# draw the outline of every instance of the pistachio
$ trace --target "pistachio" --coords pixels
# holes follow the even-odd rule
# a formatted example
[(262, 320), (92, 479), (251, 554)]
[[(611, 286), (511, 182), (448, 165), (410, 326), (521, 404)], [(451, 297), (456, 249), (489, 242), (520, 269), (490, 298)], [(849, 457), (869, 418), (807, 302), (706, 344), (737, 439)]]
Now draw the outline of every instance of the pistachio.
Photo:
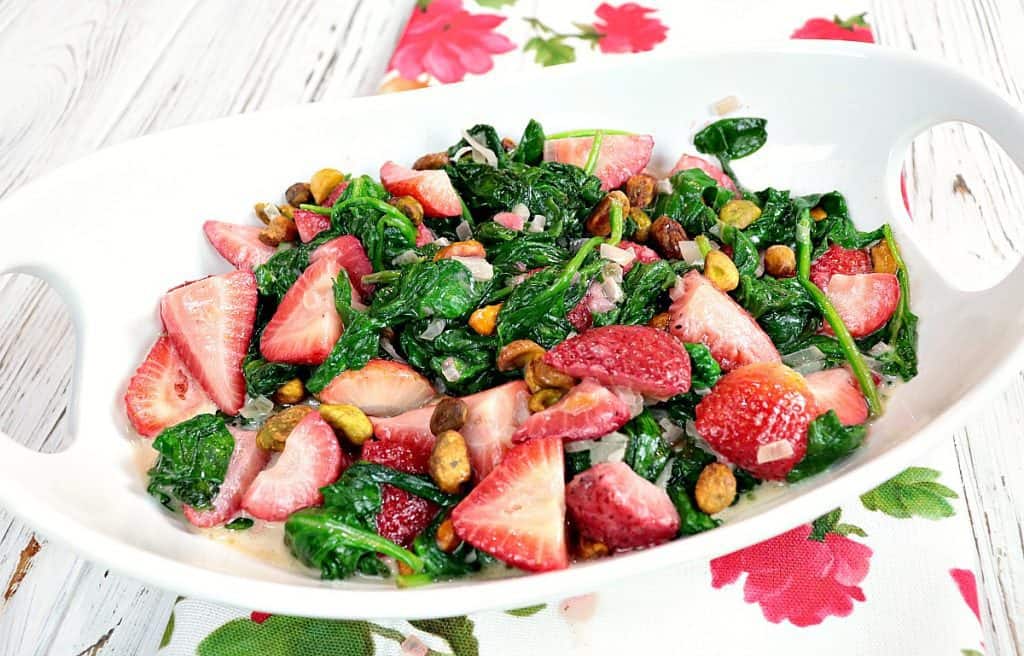
[(576, 556), (582, 560), (591, 560), (609, 556), (610, 550), (608, 546), (602, 542), (590, 539), (582, 535), (577, 539), (576, 550)]
[(667, 312), (662, 312), (654, 315), (647, 325), (660, 330), (667, 330), (671, 321), (671, 314)]
[(726, 292), (734, 290), (739, 285), (739, 274), (737, 268), (731, 259), (724, 253), (718, 250), (712, 250), (705, 256), (704, 267), (704, 275), (720, 290)]
[(743, 199), (731, 199), (722, 208), (719, 213), (719, 217), (722, 222), (736, 228), (743, 229), (747, 227), (759, 218), (762, 212), (760, 207), (751, 201)]
[(719, 463), (710, 463), (700, 473), (695, 489), (695, 498), (698, 506), (704, 513), (713, 514), (720, 512), (732, 504), (736, 496), (736, 479), (731, 469), (726, 465)]
[(435, 407), (430, 420), (430, 430), (435, 435), (451, 430), (460, 430), (468, 418), (468, 405), (460, 399), (449, 397), (443, 397)]
[(488, 336), (493, 334), (496, 327), (497, 317), (503, 304), (499, 303), (480, 308), (474, 311), (471, 315), (468, 322), (469, 326), (477, 333), (484, 336)]
[(405, 576), (411, 575), (415, 573), (411, 566), (410, 566), (403, 561), (397, 561), (397, 568), (400, 575)]
[(496, 364), (499, 371), (505, 372), (526, 367), (531, 361), (544, 355), (545, 351), (541, 346), (531, 340), (514, 340), (503, 347), (496, 358)]
[(346, 404), (323, 404), (319, 406), (319, 411), (324, 420), (333, 428), (340, 433), (352, 444), (360, 445), (372, 436), (373, 432), (372, 424), (366, 415), (357, 406)]
[(274, 401), (279, 404), (284, 405), (293, 405), (302, 401), (305, 396), (305, 390), (302, 382), (300, 378), (295, 378), (280, 386), (276, 391), (274, 395)]
[(328, 198), (337, 185), (341, 184), (344, 180), (344, 175), (341, 171), (331, 168), (319, 169), (311, 178), (309, 184), (311, 193), (316, 204), (320, 205)]
[(826, 219), (828, 216), (827, 212), (822, 208), (820, 206), (816, 206), (809, 211), (810, 215), (814, 221), (820, 221)]
[(530, 397), (528, 404), (528, 409), (533, 413), (541, 412), (559, 401), (564, 395), (564, 391), (559, 389), (549, 388), (545, 388), (539, 390)]
[(457, 493), (463, 484), (469, 481), (472, 473), (469, 458), (468, 448), (464, 438), (458, 431), (449, 430), (437, 435), (428, 463), (428, 469), (431, 476), (434, 481), (442, 491), (452, 494)]
[(281, 214), (279, 214), (271, 219), (267, 226), (260, 231), (258, 237), (264, 244), (271, 246), (276, 246), (281, 243), (294, 241), (298, 235), (297, 228), (293, 220)]
[(629, 213), (629, 218), (632, 219), (636, 226), (636, 229), (632, 237), (633, 242), (642, 243), (647, 241), (649, 237), (651, 225), (651, 221), (648, 215), (642, 210), (634, 206)]
[(681, 259), (680, 244), (687, 240), (686, 232), (678, 222), (663, 214), (653, 222), (650, 228), (650, 238), (656, 250), (666, 259)]
[(280, 213), (276, 205), (270, 203), (258, 202), (254, 204), (254, 212), (260, 221), (265, 224), (269, 224), (272, 219)]
[(483, 245), (479, 241), (473, 240), (465, 240), (452, 243), (440, 249), (434, 256), (434, 261), (455, 257), (486, 257), (486, 251)]
[(790, 247), (783, 245), (774, 245), (766, 249), (764, 256), (764, 264), (765, 272), (777, 278), (784, 278), (793, 277), (796, 273), (796, 259), (794, 251)]
[(881, 241), (870, 249), (870, 252), (874, 273), (885, 273), (896, 274), (898, 269), (897, 263), (885, 241)]
[(290, 219), (294, 219), (294, 212), (296, 207), (288, 204), (278, 205), (279, 212), (284, 216)]
[(631, 206), (629, 200), (623, 192), (616, 190), (608, 193), (604, 197), (597, 205), (586, 222), (586, 228), (589, 233), (596, 236), (607, 236), (611, 234), (610, 211), (613, 203), (619, 204), (622, 209), (624, 216), (628, 214)]
[(459, 545), (461, 541), (457, 536), (454, 530), (454, 526), (451, 517), (447, 518), (438, 525), (435, 538), (438, 548), (447, 553), (452, 552)]
[(395, 207), (414, 224), (418, 225), (423, 222), (424, 212), (422, 205), (413, 196), (401, 196), (392, 198), (387, 202)]
[(508, 137), (503, 137), (501, 141), (502, 146), (506, 152), (510, 152), (514, 150), (517, 146), (516, 142), (512, 139)]
[(258, 431), (256, 438), (257, 444), (263, 449), (280, 451), (284, 449), (285, 443), (288, 437), (297, 424), (313, 409), (305, 405), (296, 405), (268, 417)]
[(640, 208), (647, 207), (653, 201), (657, 184), (657, 178), (645, 173), (640, 173), (629, 178), (625, 184), (625, 192), (631, 207)]
[(449, 157), (447, 153), (443, 151), (441, 152), (426, 154), (415, 161), (412, 167), (415, 170), (431, 170), (442, 169), (449, 164)]
[(559, 371), (544, 363), (542, 359), (537, 358), (530, 361), (526, 366), (524, 374), (524, 380), (532, 393), (536, 393), (542, 389), (549, 388), (568, 390), (576, 384), (576, 380), (572, 377)]
[(288, 204), (297, 207), (302, 204), (309, 204), (313, 202), (314, 198), (311, 189), (311, 184), (304, 182), (297, 182), (288, 187), (285, 193), (285, 197)]

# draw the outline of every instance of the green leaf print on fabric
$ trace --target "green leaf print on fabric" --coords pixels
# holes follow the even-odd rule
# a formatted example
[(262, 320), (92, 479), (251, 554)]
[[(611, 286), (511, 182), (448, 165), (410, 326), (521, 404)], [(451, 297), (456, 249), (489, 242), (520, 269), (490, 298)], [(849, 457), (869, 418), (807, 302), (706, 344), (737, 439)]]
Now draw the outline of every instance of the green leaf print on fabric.
[(505, 6), (511, 6), (515, 5), (517, 0), (476, 0), (476, 4), (482, 7), (493, 9), (499, 9)]
[(455, 656), (479, 656), (479, 644), (474, 632), (474, 622), (464, 615), (455, 617), (419, 620), (409, 620), (410, 624), (420, 630), (437, 636), (445, 640)]
[(915, 516), (935, 520), (953, 516), (956, 512), (947, 499), (958, 498), (957, 492), (935, 481), (941, 474), (936, 470), (919, 467), (911, 467), (860, 497), (863, 504), (868, 510), (882, 512), (896, 518), (909, 518)]
[(518, 617), (528, 617), (538, 613), (546, 608), (546, 604), (539, 604), (531, 606), (515, 609), (505, 610), (506, 614)]

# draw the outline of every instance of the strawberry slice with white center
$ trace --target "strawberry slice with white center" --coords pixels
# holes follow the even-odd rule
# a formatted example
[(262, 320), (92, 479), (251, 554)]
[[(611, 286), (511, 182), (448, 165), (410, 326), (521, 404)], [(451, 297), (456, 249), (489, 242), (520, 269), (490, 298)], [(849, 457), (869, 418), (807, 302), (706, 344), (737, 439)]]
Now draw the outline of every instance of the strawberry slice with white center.
[(262, 334), (259, 350), (268, 361), (302, 365), (318, 365), (324, 361), (343, 331), (343, 325), (335, 307), (334, 292), (334, 283), (343, 266), (334, 259), (325, 257), (310, 265), (286, 293)]
[(812, 282), (824, 291), (833, 275), (837, 274), (852, 275), (864, 273), (869, 273), (873, 271), (868, 253), (861, 249), (846, 249), (834, 242), (824, 253), (811, 263), (809, 276)]
[(850, 426), (860, 424), (867, 420), (869, 412), (868, 406), (856, 380), (850, 371), (845, 368), (835, 368), (806, 374), (805, 379), (811, 391), (818, 409), (822, 413), (833, 410), (842, 424)]
[(235, 441), (234, 449), (223, 481), (211, 509), (197, 510), (187, 505), (183, 506), (183, 513), (190, 523), (201, 528), (208, 528), (222, 524), (234, 517), (241, 508), (242, 497), (257, 476), (262, 471), (269, 461), (271, 453), (259, 447), (256, 442), (256, 432), (243, 430), (233, 427), (228, 427)]
[(204, 223), (203, 228), (204, 233), (210, 243), (221, 256), (238, 269), (251, 270), (264, 263), (276, 253), (276, 248), (263, 243), (259, 238), (261, 228), (211, 220)]
[(346, 271), (350, 282), (363, 299), (373, 292), (373, 285), (362, 283), (362, 277), (373, 273), (372, 265), (362, 244), (359, 239), (351, 235), (345, 235), (330, 240), (315, 249), (310, 255), (310, 264), (324, 258), (336, 259)]
[(320, 488), (333, 483), (351, 462), (342, 450), (332, 428), (315, 411), (307, 414), (295, 427), (287, 438), (284, 449), (273, 464), (259, 473), (246, 491), (242, 501), (242, 508), (253, 517), (269, 521), (281, 521), (297, 510), (321, 504), (323, 499)]
[[(600, 148), (593, 174), (602, 181), (602, 190), (607, 191), (619, 187), (631, 177), (642, 171), (650, 160), (653, 151), (654, 141), (650, 135), (604, 135), (600, 144)], [(544, 160), (571, 164), (581, 168), (585, 167), (594, 141), (594, 137), (572, 137), (544, 141)]]
[[(894, 274), (881, 273), (850, 275), (834, 274), (825, 289), (826, 294), (851, 335), (856, 338), (864, 337), (876, 331), (887, 323), (897, 308), (900, 298), (900, 289), (898, 279)], [(831, 327), (826, 321), (823, 329), (826, 334), (833, 334)]]
[(250, 271), (238, 271), (209, 277), (180, 286), (169, 291), (161, 301), (160, 314), (167, 333), (185, 364), (220, 410), (230, 415), (236, 415), (245, 402), (245, 382), (241, 367), (253, 330), (257, 299), (256, 279)]
[[(370, 417), (373, 427), (375, 436), (382, 442), (394, 442), (406, 445), (410, 452), (417, 453), (425, 452), (429, 454), (433, 447), (435, 438), (430, 429), (430, 420), (434, 411), (434, 406), (430, 405), (387, 418), (375, 417)], [(365, 452), (368, 443), (364, 443), (364, 458), (369, 459)]]
[(372, 359), (361, 369), (344, 371), (332, 380), (317, 396), (321, 402), (332, 404), (348, 404), (356, 406), (368, 415), (379, 417), (392, 417), (423, 406), (435, 396), (436, 392), (429, 381), (407, 364), (383, 359)]
[(538, 439), (518, 446), (454, 508), (451, 517), (456, 535), (472, 545), (513, 566), (530, 571), (547, 571), (567, 568), (569, 563), (566, 539), (565, 511), (564, 461), (561, 441), (557, 439)]
[(128, 418), (137, 432), (146, 437), (154, 437), (164, 429), (201, 414), (215, 412), (216, 406), (189, 371), (168, 337), (162, 336), (156, 342), (129, 382), (124, 399)]
[(710, 281), (697, 271), (691, 271), (677, 281), (670, 293), (673, 302), (669, 309), (671, 315), (670, 332), (685, 342), (700, 343), (706, 345), (725, 372), (753, 362), (781, 362), (781, 357), (772, 341), (750, 314), (725, 293), (717, 289)]
[(475, 481), (482, 480), (499, 464), (513, 445), (512, 436), (518, 426), (529, 417), (528, 405), (530, 393), (524, 381), (515, 381), (462, 398), (468, 407), (467, 419), (460, 431), (466, 441)]
[(423, 208), (425, 216), (438, 218), (461, 215), (462, 210), (461, 201), (445, 170), (430, 170), (416, 171), (389, 161), (381, 167), (380, 176), (383, 185), (392, 196), (411, 196), (417, 200)]
[(305, 243), (310, 241), (322, 232), (330, 228), (331, 224), (330, 218), (319, 213), (297, 208), (293, 213), (293, 218), (301, 241)]
[(718, 185), (727, 189), (737, 195), (738, 191), (734, 182), (720, 167), (700, 157), (683, 154), (669, 173), (669, 177), (681, 171), (692, 169), (699, 169), (705, 173), (714, 180)]
[(577, 441), (597, 438), (616, 430), (628, 422), (632, 415), (633, 407), (617, 394), (592, 379), (584, 379), (556, 403), (542, 411), (532, 415), (513, 433), (512, 440), (516, 442), (552, 437), (562, 438), (566, 441)]

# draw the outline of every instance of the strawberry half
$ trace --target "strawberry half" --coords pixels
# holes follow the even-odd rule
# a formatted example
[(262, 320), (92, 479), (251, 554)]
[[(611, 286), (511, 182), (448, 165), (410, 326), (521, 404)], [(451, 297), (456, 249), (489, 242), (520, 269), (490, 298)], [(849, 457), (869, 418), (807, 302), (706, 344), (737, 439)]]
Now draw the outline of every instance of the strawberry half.
[(129, 382), (124, 399), (128, 418), (137, 432), (146, 437), (154, 437), (164, 429), (201, 414), (214, 412), (217, 407), (190, 373), (168, 337), (162, 336), (155, 343)]
[(460, 215), (462, 211), (461, 201), (445, 170), (430, 170), (416, 171), (389, 161), (381, 167), (380, 176), (383, 185), (392, 196), (412, 196), (420, 203), (426, 217), (447, 217)]
[[(439, 509), (435, 504), (388, 484), (382, 486), (381, 507), (374, 521), (379, 534), (399, 544), (408, 545), (414, 537), (424, 530)], [(369, 440), (363, 443), (361, 459), (377, 463), (408, 473), (426, 475), (433, 441), (418, 440), (406, 442), (391, 440)]]
[(238, 269), (251, 270), (264, 263), (276, 253), (276, 248), (263, 243), (259, 238), (261, 228), (241, 225), (218, 221), (206, 221), (203, 226), (204, 233), (208, 241), (221, 256)]
[(683, 154), (669, 173), (669, 177), (681, 171), (692, 169), (700, 169), (715, 181), (718, 185), (727, 189), (737, 195), (738, 191), (732, 179), (718, 166), (700, 157)]
[(513, 566), (530, 571), (547, 571), (567, 568), (569, 562), (565, 531), (565, 494), (562, 445), (559, 439), (538, 439), (515, 447), (496, 468), (473, 489), (453, 510), (451, 517), (457, 537)]
[(238, 271), (209, 277), (180, 286), (169, 291), (161, 300), (160, 314), (167, 333), (187, 367), (221, 410), (230, 415), (236, 415), (245, 401), (245, 382), (241, 367), (252, 334), (257, 300), (256, 278), (250, 271)]
[[(650, 160), (653, 151), (654, 141), (650, 135), (604, 135), (600, 145), (600, 149), (593, 175), (601, 180), (602, 190), (607, 191), (619, 187), (631, 177), (642, 171)], [(543, 160), (570, 164), (583, 168), (587, 161), (594, 141), (594, 137), (572, 137), (560, 139), (545, 140)]]
[[(885, 325), (895, 312), (900, 300), (900, 289), (898, 279), (894, 274), (882, 273), (866, 273), (854, 275), (834, 274), (825, 289), (826, 294), (852, 336), (856, 338), (867, 336)], [(823, 330), (828, 334), (833, 334), (831, 328), (826, 322)]]
[(810, 273), (810, 278), (813, 283), (823, 290), (825, 290), (832, 276), (836, 274), (852, 275), (866, 273), (871, 273), (873, 269), (868, 253), (863, 250), (850, 250), (833, 243), (828, 249), (811, 264)]
[(301, 241), (305, 243), (310, 241), (322, 232), (330, 228), (331, 224), (330, 217), (322, 215), (318, 213), (302, 209), (295, 209), (293, 213), (293, 218)]
[(761, 362), (740, 367), (723, 376), (711, 391), (696, 407), (696, 427), (699, 434), (715, 451), (734, 464), (762, 479), (781, 480), (806, 453), (808, 424), (817, 415), (815, 401), (810, 389), (802, 376), (781, 363)]
[(295, 427), (287, 438), (284, 449), (272, 465), (258, 474), (242, 498), (242, 508), (254, 517), (268, 521), (282, 521), (295, 511), (323, 503), (320, 488), (333, 483), (350, 463), (348, 456), (343, 452), (332, 428), (323, 420), (318, 412), (310, 412)]
[(435, 439), (430, 429), (430, 420), (435, 408), (431, 405), (388, 418), (371, 417), (375, 435), (381, 442), (395, 442), (405, 444), (417, 452), (424, 448), (428, 454), (433, 447)]
[(318, 365), (324, 361), (343, 331), (343, 325), (335, 306), (333, 285), (342, 268), (339, 262), (331, 258), (322, 258), (308, 267), (285, 294), (274, 314), (265, 328), (260, 341), (260, 351), (268, 361), (304, 365)]
[(690, 270), (669, 293), (674, 302), (669, 309), (671, 315), (670, 332), (685, 342), (705, 344), (725, 371), (756, 362), (781, 362), (781, 357), (772, 341), (750, 314), (725, 293), (719, 290), (699, 272)]
[(422, 406), (428, 402), (436, 395), (436, 391), (426, 378), (404, 363), (380, 359), (372, 359), (361, 369), (344, 371), (332, 380), (317, 396), (321, 402), (333, 404), (351, 404), (361, 409), (364, 413), (377, 417), (392, 417)]
[(678, 512), (665, 491), (637, 474), (624, 462), (606, 462), (598, 464), (575, 476), (566, 487), (565, 498), (569, 518), (581, 535), (603, 543), (613, 550), (624, 550), (648, 547), (665, 542), (675, 537), (680, 525)]
[(228, 429), (236, 441), (224, 480), (213, 502), (213, 508), (206, 510), (197, 510), (185, 504), (182, 512), (190, 523), (201, 528), (208, 528), (222, 524), (234, 517), (241, 508), (242, 497), (259, 473), (264, 469), (270, 458), (270, 452), (260, 448), (256, 442), (256, 432), (229, 427)]
[(309, 259), (311, 264), (323, 258), (330, 258), (336, 260), (346, 270), (350, 282), (362, 298), (367, 298), (374, 288), (372, 284), (366, 284), (362, 283), (362, 277), (373, 273), (372, 265), (362, 244), (358, 238), (350, 235), (345, 235), (330, 240), (315, 249), (310, 255)]
[(561, 400), (544, 410), (530, 416), (512, 435), (513, 443), (549, 437), (557, 437), (567, 441), (574, 441), (598, 438), (616, 430), (628, 422), (632, 415), (632, 407), (618, 395), (592, 379), (586, 379), (571, 389)]
[(462, 398), (468, 407), (467, 419), (460, 431), (466, 441), (475, 480), (479, 481), (486, 477), (503, 459), (513, 444), (512, 436), (515, 431), (529, 416), (528, 404), (530, 393), (524, 381), (515, 381)]
[(667, 332), (647, 326), (611, 325), (592, 329), (564, 341), (547, 352), (544, 357), (544, 362), (556, 369), (577, 378), (593, 378), (605, 385), (617, 385), (648, 396), (666, 398), (687, 392), (690, 388), (690, 359), (682, 343)]
[(822, 413), (833, 410), (841, 423), (847, 426), (861, 424), (867, 420), (869, 411), (866, 401), (854, 376), (845, 368), (836, 368), (811, 373), (805, 376), (807, 384), (811, 391), (818, 409)]

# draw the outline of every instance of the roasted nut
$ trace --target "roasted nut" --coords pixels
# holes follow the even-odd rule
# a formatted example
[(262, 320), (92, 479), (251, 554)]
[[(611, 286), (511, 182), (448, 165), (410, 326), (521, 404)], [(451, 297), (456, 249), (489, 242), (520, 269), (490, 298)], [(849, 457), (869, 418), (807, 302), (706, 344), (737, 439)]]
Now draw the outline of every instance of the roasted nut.
[(751, 201), (743, 199), (731, 199), (722, 208), (719, 213), (719, 218), (724, 223), (739, 229), (744, 229), (761, 217), (761, 208)]
[(647, 325), (660, 330), (667, 330), (671, 321), (671, 314), (667, 312), (663, 312), (654, 315)]
[(302, 382), (300, 378), (295, 378), (280, 386), (276, 391), (274, 395), (274, 399), (276, 403), (284, 405), (293, 405), (299, 403), (305, 396), (305, 390)]
[(731, 291), (739, 285), (739, 274), (737, 268), (731, 259), (724, 253), (718, 250), (712, 250), (705, 255), (704, 268), (704, 275), (720, 290), (726, 292)]
[(288, 204), (297, 207), (302, 204), (309, 204), (314, 201), (314, 197), (312, 193), (310, 184), (305, 182), (296, 182), (287, 189), (285, 193), (285, 197)]
[(416, 572), (408, 565), (402, 561), (397, 561), (397, 568), (400, 575), (406, 576), (414, 574)]
[(372, 424), (365, 414), (357, 406), (345, 404), (323, 404), (319, 406), (319, 411), (324, 420), (334, 429), (342, 434), (347, 440), (356, 445), (360, 445), (372, 436), (373, 432)]
[(438, 526), (435, 537), (438, 548), (447, 553), (454, 551), (461, 541), (457, 536), (454, 530), (453, 521), (449, 518), (447, 518)]
[(517, 145), (515, 141), (508, 137), (503, 137), (501, 141), (502, 146), (506, 152), (510, 152), (515, 149)]
[(533, 413), (541, 412), (559, 401), (564, 395), (564, 391), (559, 389), (547, 388), (539, 390), (530, 397), (528, 404), (528, 409)]
[(293, 241), (297, 238), (298, 234), (296, 225), (293, 220), (279, 213), (278, 215), (271, 219), (268, 225), (259, 232), (258, 237), (260, 241), (269, 246), (276, 246), (283, 242), (288, 242)]
[(468, 416), (468, 405), (460, 399), (449, 397), (443, 397), (435, 407), (430, 420), (430, 430), (435, 435), (448, 431), (456, 431), (462, 428)]
[(713, 514), (720, 512), (732, 504), (736, 496), (736, 479), (731, 469), (726, 465), (719, 463), (711, 463), (704, 468), (699, 476), (695, 490), (695, 498), (698, 506), (704, 513)]
[(898, 265), (889, 248), (885, 241), (881, 241), (870, 249), (870, 252), (874, 273), (885, 273), (896, 274), (898, 269)]
[(424, 213), (422, 205), (413, 196), (402, 196), (393, 198), (388, 201), (391, 205), (395, 207), (415, 225), (420, 225), (423, 221)]
[(633, 242), (642, 243), (647, 241), (650, 233), (651, 221), (648, 215), (642, 210), (634, 206), (629, 213), (629, 217), (633, 220), (636, 225), (636, 230), (632, 237)]
[(337, 185), (341, 184), (344, 180), (344, 175), (341, 171), (331, 168), (325, 168), (314, 173), (310, 180), (309, 184), (311, 193), (316, 204), (320, 205), (328, 198)]
[(532, 340), (521, 339), (510, 342), (502, 348), (496, 359), (497, 368), (503, 372), (526, 367), (531, 361), (544, 355), (545, 351), (542, 347)]
[(686, 233), (679, 223), (663, 214), (653, 222), (650, 228), (650, 239), (658, 252), (667, 259), (681, 259), (680, 244), (688, 239)]
[(654, 198), (657, 182), (656, 178), (648, 174), (640, 173), (629, 178), (625, 184), (625, 192), (631, 207), (638, 208), (642, 208), (650, 205)]
[(449, 164), (449, 157), (446, 151), (441, 152), (426, 154), (415, 161), (412, 167), (415, 170), (431, 170), (442, 169)]
[(278, 205), (278, 209), (281, 214), (290, 219), (294, 219), (294, 212), (296, 207), (288, 204)]
[(477, 333), (484, 336), (488, 336), (493, 334), (496, 327), (497, 317), (503, 304), (499, 303), (480, 308), (474, 311), (471, 315), (468, 322), (469, 326)]
[(530, 361), (526, 366), (524, 374), (524, 380), (532, 393), (536, 393), (542, 389), (549, 388), (568, 390), (576, 384), (576, 380), (572, 377), (559, 371), (544, 363), (542, 359), (537, 358)]
[(475, 240), (467, 240), (452, 243), (440, 249), (434, 256), (434, 261), (455, 257), (486, 257), (486, 251), (483, 244)]
[(434, 481), (442, 491), (452, 494), (457, 493), (462, 485), (470, 479), (472, 473), (469, 458), (469, 452), (464, 438), (458, 431), (448, 430), (437, 435), (428, 463), (429, 473)]
[(794, 251), (790, 247), (783, 245), (774, 245), (766, 249), (764, 256), (764, 268), (766, 273), (777, 278), (784, 278), (793, 277), (796, 273), (796, 259)]
[(271, 203), (259, 202), (254, 204), (254, 212), (260, 221), (265, 224), (269, 224), (272, 219), (277, 216), (280, 212), (277, 206)]
[(584, 536), (579, 536), (576, 546), (576, 556), (582, 560), (592, 560), (608, 556), (611, 553), (609, 547), (604, 543), (590, 539)]
[(263, 449), (280, 451), (284, 449), (287, 438), (295, 427), (307, 414), (313, 410), (310, 406), (298, 405), (286, 409), (268, 417), (258, 431), (256, 438), (257, 444)]
[(826, 219), (828, 216), (827, 212), (822, 208), (820, 206), (816, 206), (809, 211), (810, 215), (814, 221), (818, 221)]
[(629, 200), (623, 192), (616, 190), (610, 192), (600, 201), (591, 214), (586, 223), (586, 228), (589, 233), (596, 236), (607, 236), (611, 234), (610, 211), (613, 203), (618, 203), (622, 209), (624, 218), (630, 212), (630, 205)]

